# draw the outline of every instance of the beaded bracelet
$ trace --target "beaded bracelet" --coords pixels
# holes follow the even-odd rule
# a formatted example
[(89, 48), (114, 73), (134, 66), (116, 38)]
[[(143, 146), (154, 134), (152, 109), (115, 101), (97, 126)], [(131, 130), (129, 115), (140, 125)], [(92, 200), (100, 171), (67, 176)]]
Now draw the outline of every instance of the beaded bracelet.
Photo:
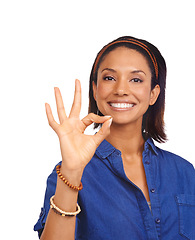
[(55, 195), (51, 197), (50, 200), (50, 207), (55, 213), (60, 215), (64, 217), (67, 216), (71, 217), (74, 216), (78, 215), (81, 211), (80, 207), (77, 202), (77, 208), (75, 212), (66, 212), (62, 210), (55, 205), (53, 200)]
[(56, 167), (56, 171), (60, 179), (69, 187), (74, 190), (75, 190), (79, 191), (83, 189), (83, 188), (82, 181), (79, 186), (75, 186), (68, 182), (68, 180), (62, 175), (60, 171), (61, 167), (61, 165), (57, 165)]

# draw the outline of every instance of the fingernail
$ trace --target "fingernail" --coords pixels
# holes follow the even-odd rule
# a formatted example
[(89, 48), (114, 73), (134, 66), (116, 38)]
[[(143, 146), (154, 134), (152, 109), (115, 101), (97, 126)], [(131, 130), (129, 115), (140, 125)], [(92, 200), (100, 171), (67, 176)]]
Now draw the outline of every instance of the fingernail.
[(107, 115), (104, 117), (111, 118), (113, 117), (109, 115)]
[(113, 118), (112, 120), (112, 118), (108, 120), (109, 122), (108, 126), (110, 127), (112, 123)]

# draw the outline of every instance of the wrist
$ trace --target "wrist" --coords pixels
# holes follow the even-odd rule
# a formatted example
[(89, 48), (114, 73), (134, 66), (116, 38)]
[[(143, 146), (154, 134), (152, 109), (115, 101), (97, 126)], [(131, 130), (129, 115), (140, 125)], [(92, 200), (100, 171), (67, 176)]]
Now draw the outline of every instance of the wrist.
[(72, 184), (72, 185), (79, 186), (81, 182), (82, 174), (83, 176), (83, 170), (85, 169), (76, 169), (72, 170), (68, 169), (64, 166), (63, 162), (62, 162), (60, 170), (61, 174), (68, 180), (68, 182)]

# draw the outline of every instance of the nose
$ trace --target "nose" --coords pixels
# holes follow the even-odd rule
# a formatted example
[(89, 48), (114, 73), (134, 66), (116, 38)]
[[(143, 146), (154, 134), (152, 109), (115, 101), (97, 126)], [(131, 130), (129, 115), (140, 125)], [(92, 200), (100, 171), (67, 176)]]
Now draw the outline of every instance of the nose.
[(116, 82), (114, 92), (115, 95), (122, 96), (127, 95), (125, 96), (129, 95), (130, 90), (129, 87), (128, 82), (123, 80), (120, 80)]

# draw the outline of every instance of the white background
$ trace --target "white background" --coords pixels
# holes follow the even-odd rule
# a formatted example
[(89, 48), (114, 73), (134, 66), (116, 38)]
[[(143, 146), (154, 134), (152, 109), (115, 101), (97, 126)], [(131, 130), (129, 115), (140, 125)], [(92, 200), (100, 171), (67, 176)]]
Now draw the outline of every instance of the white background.
[(87, 115), (88, 101), (88, 90), (89, 74), (97, 52), (107, 43), (120, 36), (127, 35), (145, 39), (157, 46), (166, 60), (168, 69), (165, 122), (169, 141), (160, 147), (179, 154), (195, 165), (194, 150), (194, 118), (195, 114), (194, 107), (194, 85), (195, 79), (194, 66), (195, 62), (194, 5), (194, 1), (159, 1), (155, 0), (139, 1), (122, 0), (118, 1), (110, 0), (87, 1), (83, 0), (67, 1), (20, 0), (16, 1), (2, 0), (0, 4), (0, 104), (0, 132), (1, 142), (0, 149), (1, 171), (1, 201), (1, 234), (4, 239), (37, 239), (37, 234), (33, 232), (33, 226), (37, 220), (43, 201), (46, 179), (57, 162), (61, 160), (58, 139), (54, 132), (49, 128), (45, 114), (44, 103), (49, 101), (56, 116), (53, 86), (59, 86), (62, 92), (67, 113), (70, 109), (73, 96), (75, 78), (79, 78), (82, 84), (83, 94), (83, 105), (81, 117)]

